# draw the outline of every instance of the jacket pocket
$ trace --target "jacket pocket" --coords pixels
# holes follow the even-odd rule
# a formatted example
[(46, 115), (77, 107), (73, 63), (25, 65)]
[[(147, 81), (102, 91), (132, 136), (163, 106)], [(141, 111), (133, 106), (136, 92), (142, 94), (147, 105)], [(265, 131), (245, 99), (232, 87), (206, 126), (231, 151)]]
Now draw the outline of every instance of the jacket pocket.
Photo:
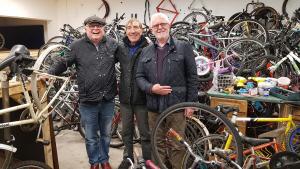
[(168, 106), (171, 106), (178, 103), (185, 102), (186, 100), (186, 91), (185, 87), (174, 87), (176, 88), (172, 88), (172, 92), (168, 95), (168, 99), (167, 100)]
[(146, 95), (146, 99), (147, 103), (146, 102), (147, 107), (150, 111), (157, 112), (158, 110), (158, 97), (154, 95)]

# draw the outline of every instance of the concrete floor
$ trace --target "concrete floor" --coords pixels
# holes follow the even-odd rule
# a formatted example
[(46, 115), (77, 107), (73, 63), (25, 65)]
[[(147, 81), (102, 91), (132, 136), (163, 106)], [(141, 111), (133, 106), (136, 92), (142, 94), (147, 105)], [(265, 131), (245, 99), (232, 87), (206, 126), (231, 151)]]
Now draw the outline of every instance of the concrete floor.
[[(58, 156), (59, 164), (59, 168), (62, 169), (89, 169), (90, 166), (88, 162), (88, 159), (85, 148), (84, 139), (80, 136), (79, 132), (68, 130), (64, 130), (56, 136), (56, 141)], [(117, 149), (114, 148), (110, 148), (110, 163), (113, 169), (117, 169), (118, 166), (122, 160), (122, 158), (123, 148)]]

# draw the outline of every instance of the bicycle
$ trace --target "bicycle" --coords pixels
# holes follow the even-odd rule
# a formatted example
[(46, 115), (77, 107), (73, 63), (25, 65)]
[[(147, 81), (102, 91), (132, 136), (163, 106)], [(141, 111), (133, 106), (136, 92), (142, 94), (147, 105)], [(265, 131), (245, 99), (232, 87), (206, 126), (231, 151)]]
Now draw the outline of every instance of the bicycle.
[(267, 62), (267, 66), (261, 67), (260, 71), (262, 75), (272, 76), (276, 78), (281, 77), (289, 77), (291, 80), (291, 85), (295, 85), (295, 86), (299, 85), (299, 78), (300, 72), (299, 63), (300, 65), (299, 50), (300, 38), (292, 35), (297, 34), (298, 29), (293, 29), (292, 25), (297, 24), (297, 18), (293, 17), (291, 21), (289, 21), (285, 27), (275, 38), (275, 42), (266, 46), (267, 48), (274, 49), (274, 55), (269, 55), (263, 56), (256, 61), (253, 62), (253, 65), (257, 64), (260, 60), (260, 59), (264, 60), (266, 59), (270, 61)]
[[(180, 103), (172, 106), (167, 109), (160, 115), (152, 132), (151, 142), (153, 155), (158, 164), (161, 168), (166, 169), (167, 161), (162, 161), (162, 158), (160, 156), (162, 150), (157, 147), (169, 148), (174, 146), (178, 147), (182, 147), (184, 149), (182, 144), (180, 144), (176, 141), (167, 137), (167, 131), (171, 128), (166, 122), (168, 118), (177, 113), (183, 113), (185, 108), (191, 108), (195, 111), (193, 117), (197, 118), (205, 127), (208, 130), (209, 134), (213, 133), (222, 135), (227, 136), (232, 134), (232, 143), (231, 147), (234, 148), (235, 154), (237, 155), (235, 161), (241, 166), (243, 161), (242, 147), (238, 145), (242, 145), (240, 137), (237, 131), (233, 125), (227, 118), (226, 116), (207, 106), (199, 103), (186, 102)], [(223, 128), (221, 129), (217, 126), (220, 126), (209, 120), (207, 120), (213, 118), (217, 118), (221, 121)], [(164, 129), (164, 135), (165, 139), (161, 140), (158, 136), (160, 129)], [(192, 144), (199, 138), (207, 135), (201, 135), (201, 133), (196, 133), (198, 134), (195, 140), (187, 141)], [(188, 119), (187, 117), (184, 117), (184, 122), (187, 123)], [(187, 132), (186, 127), (185, 132)]]
[(72, 26), (68, 24), (64, 24), (63, 26), (64, 27), (60, 29), (60, 32), (62, 32), (62, 35), (58, 36), (55, 36), (49, 39), (45, 44), (41, 46), (38, 52), (38, 55), (36, 56), (40, 56), (41, 52), (48, 48), (49, 46), (57, 44), (62, 44), (67, 46), (71, 46), (70, 45), (74, 40), (79, 39), (83, 37), (83, 33), (79, 30), (83, 28), (82, 27), (76, 28), (76, 29), (72, 27)]
[[(215, 46), (201, 39), (202, 34), (189, 33), (185, 36), (188, 38), (182, 37), (178, 39), (185, 39), (194, 44), (196, 51), (199, 46), (206, 46), (212, 50), (216, 51), (217, 55), (209, 59), (204, 56), (202, 56), (196, 52), (197, 57), (195, 58), (197, 67), (197, 72), (200, 77), (200, 81), (207, 81), (213, 78), (211, 73), (207, 79), (205, 75), (211, 72), (211, 70), (214, 64), (213, 61), (223, 61), (227, 67), (231, 67), (233, 71), (236, 75), (240, 75), (244, 73), (247, 73), (255, 67), (255, 69), (259, 69), (265, 65), (267, 60), (261, 60), (261, 62), (254, 66), (248, 63), (253, 63), (252, 61), (256, 60), (262, 56), (268, 55), (268, 51), (266, 50), (264, 46), (261, 42), (254, 39), (248, 38), (239, 39), (230, 43), (226, 46), (222, 46), (221, 44)], [(225, 39), (220, 38), (221, 41)]]
[(4, 144), (0, 143), (0, 161), (4, 154), (6, 158), (2, 162), (2, 167), (0, 164), (0, 168), (3, 169), (28, 169), (26, 168), (35, 169), (33, 168), (40, 169), (50, 169), (52, 168), (42, 162), (30, 160), (25, 161), (21, 161), (13, 164), (13, 153), (14, 153), (18, 150), (12, 144), (15, 140), (14, 136), (11, 136), (10, 140), (6, 141), (6, 143)]
[[(230, 107), (223, 107), (223, 112), (226, 114), (230, 112), (232, 112), (232, 116), (231, 121), (234, 125), (237, 122), (248, 122), (252, 121), (259, 122), (273, 122), (282, 123), (286, 122), (286, 124), (274, 130), (269, 131), (261, 134), (257, 137), (262, 138), (277, 138), (277, 139), (283, 148), (293, 150), (298, 150), (299, 148), (297, 144), (298, 137), (293, 137), (294, 135), (299, 133), (300, 131), (300, 126), (296, 126), (296, 125), (293, 120), (293, 115), (289, 113), (288, 117), (278, 117), (280, 118), (273, 117), (269, 118), (261, 117), (256, 118), (242, 117), (238, 117), (238, 108)], [(229, 138), (226, 142), (227, 147), (226, 145), (225, 149), (229, 148), (230, 143), (231, 145), (231, 141)], [(292, 146), (295, 149), (291, 149)], [(292, 135), (289, 133), (293, 133)]]
[[(0, 110), (0, 115), (1, 115), (19, 110), (24, 110), (21, 115), (20, 120), (11, 121), (5, 122), (0, 123), (0, 129), (16, 126), (21, 126), (21, 130), (23, 128), (33, 131), (39, 123), (39, 126), (36, 141), (45, 144), (49, 144), (49, 141), (41, 138), (41, 133), (42, 125), (47, 118), (51, 114), (47, 111), (63, 90), (70, 80), (70, 77), (61, 77), (50, 75), (43, 73), (40, 69), (43, 61), (47, 55), (53, 48), (64, 46), (62, 45), (54, 45), (45, 50), (40, 56), (37, 60), (31, 57), (30, 57), (28, 49), (22, 45), (17, 45), (12, 48), (10, 55), (1, 62), (0, 63), (0, 70), (2, 70), (6, 67), (12, 67), (10, 77), (14, 75), (18, 76), (21, 81), (21, 86), (23, 94), (25, 98), (25, 102), (22, 104)], [(53, 79), (59, 79), (63, 80), (61, 87), (57, 92), (54, 97), (50, 100), (46, 106), (43, 105), (45, 102), (48, 89), (47, 88), (45, 93), (41, 93), (40, 85), (38, 85), (39, 81), (38, 79), (42, 75), (47, 75)], [(29, 92), (26, 86), (24, 75), (31, 77), (31, 95), (29, 95)], [(30, 66), (34, 63), (33, 67)]]
[[(200, 138), (195, 142), (191, 145), (186, 141), (174, 130), (171, 127), (167, 133), (169, 137), (171, 137), (179, 142), (185, 146), (187, 150), (186, 154), (183, 161), (182, 168), (187, 168), (191, 169), (200, 168), (231, 168), (248, 169), (252, 166), (255, 168), (262, 168), (267, 166), (271, 158), (270, 150), (266, 149), (271, 147), (274, 148), (274, 152), (278, 154), (278, 149), (277, 145), (276, 140), (271, 141), (271, 143), (269, 139), (257, 139), (245, 137), (242, 137), (244, 143), (249, 145), (250, 147), (243, 151), (243, 155), (248, 155), (243, 165), (238, 165), (234, 160), (235, 156), (234, 152), (228, 150), (224, 150), (222, 147), (225, 145), (226, 139), (223, 135), (214, 134), (210, 135)], [(264, 155), (268, 152), (268, 156)]]

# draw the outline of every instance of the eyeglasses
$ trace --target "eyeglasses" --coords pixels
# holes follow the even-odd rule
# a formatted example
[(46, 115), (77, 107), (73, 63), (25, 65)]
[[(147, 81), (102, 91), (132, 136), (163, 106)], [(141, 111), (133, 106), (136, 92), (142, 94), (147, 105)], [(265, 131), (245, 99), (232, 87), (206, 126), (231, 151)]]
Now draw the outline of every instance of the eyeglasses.
[(168, 23), (157, 23), (159, 24), (152, 25), (152, 29), (157, 30), (159, 27), (160, 26), (164, 28), (168, 25), (170, 24)]
[(101, 28), (105, 26), (104, 25), (98, 24), (88, 24), (87, 26), (91, 29), (95, 28), (93, 29), (97, 28)]

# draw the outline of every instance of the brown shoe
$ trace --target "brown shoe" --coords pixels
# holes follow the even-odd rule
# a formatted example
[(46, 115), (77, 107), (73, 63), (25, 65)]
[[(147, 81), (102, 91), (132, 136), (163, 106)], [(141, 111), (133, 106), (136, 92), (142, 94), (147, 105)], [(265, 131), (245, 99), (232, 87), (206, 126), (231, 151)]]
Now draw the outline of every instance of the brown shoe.
[(101, 164), (102, 169), (112, 169), (109, 163), (110, 162), (106, 162)]
[(93, 164), (95, 165), (91, 165), (90, 169), (99, 169), (99, 164)]

